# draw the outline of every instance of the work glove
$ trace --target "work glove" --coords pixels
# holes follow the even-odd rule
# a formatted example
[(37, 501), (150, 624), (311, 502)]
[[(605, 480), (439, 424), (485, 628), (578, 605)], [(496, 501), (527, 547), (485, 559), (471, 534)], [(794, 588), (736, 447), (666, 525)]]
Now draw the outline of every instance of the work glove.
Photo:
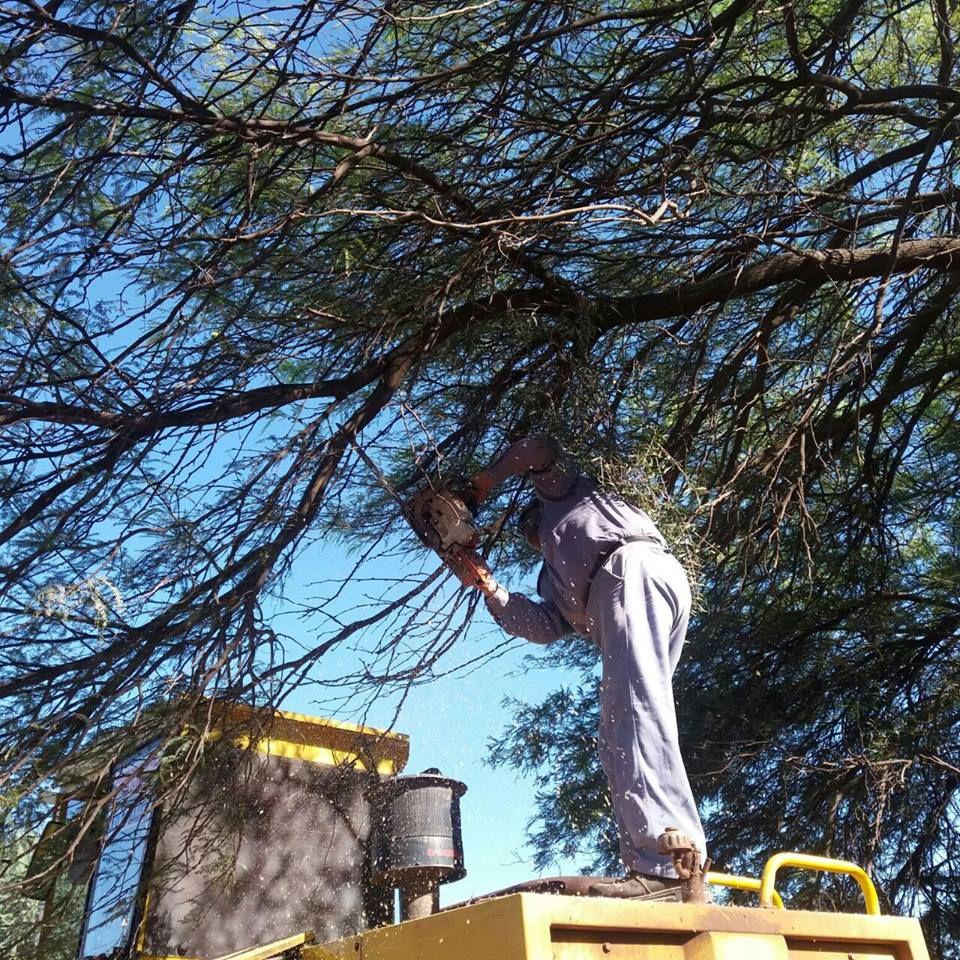
[(480, 489), (474, 482), (472, 478), (458, 477), (445, 485), (448, 491), (462, 501), (472, 516), (476, 517), (485, 494)]

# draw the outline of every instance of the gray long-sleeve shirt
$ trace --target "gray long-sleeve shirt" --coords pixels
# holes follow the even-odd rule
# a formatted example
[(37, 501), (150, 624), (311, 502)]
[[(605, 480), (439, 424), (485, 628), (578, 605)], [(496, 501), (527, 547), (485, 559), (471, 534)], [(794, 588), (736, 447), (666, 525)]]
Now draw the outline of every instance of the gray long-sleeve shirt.
[(647, 539), (667, 546), (651, 518), (643, 510), (614, 495), (601, 491), (593, 481), (583, 476), (567, 462), (555, 441), (544, 437), (529, 437), (514, 443), (489, 471), (496, 484), (513, 475), (529, 474), (541, 505), (540, 534), (544, 562), (539, 573), (537, 589), (543, 602), (500, 588), (486, 603), (494, 619), (507, 633), (538, 643), (549, 643), (571, 632), (589, 636), (586, 608), (592, 577), (603, 559), (628, 540)]

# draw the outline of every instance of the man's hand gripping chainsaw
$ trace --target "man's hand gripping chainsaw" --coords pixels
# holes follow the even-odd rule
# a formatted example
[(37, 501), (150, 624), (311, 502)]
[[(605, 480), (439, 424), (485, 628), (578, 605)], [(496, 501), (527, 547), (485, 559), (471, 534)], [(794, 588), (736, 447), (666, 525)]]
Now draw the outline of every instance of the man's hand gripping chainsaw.
[(473, 522), (474, 518), (462, 495), (452, 490), (426, 488), (408, 503), (408, 517), (417, 535), (425, 545), (437, 552), (451, 570), (464, 585), (476, 588), (489, 597), (497, 590), (497, 583), (485, 562), (473, 549), (478, 544), (478, 534)]

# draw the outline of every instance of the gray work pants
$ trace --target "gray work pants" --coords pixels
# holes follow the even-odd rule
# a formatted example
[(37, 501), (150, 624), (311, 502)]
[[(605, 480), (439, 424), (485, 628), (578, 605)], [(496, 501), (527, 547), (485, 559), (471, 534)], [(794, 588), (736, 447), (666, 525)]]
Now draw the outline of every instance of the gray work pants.
[(657, 854), (657, 837), (668, 826), (676, 827), (689, 836), (706, 855), (704, 834), (680, 753), (672, 680), (684, 640), (691, 604), (690, 586), (682, 566), (668, 551), (646, 541), (625, 544), (610, 557), (594, 578), (588, 604), (591, 637), (602, 649), (599, 746), (600, 759), (607, 776), (620, 837), (621, 856), (626, 867), (642, 873), (674, 877), (669, 858)]

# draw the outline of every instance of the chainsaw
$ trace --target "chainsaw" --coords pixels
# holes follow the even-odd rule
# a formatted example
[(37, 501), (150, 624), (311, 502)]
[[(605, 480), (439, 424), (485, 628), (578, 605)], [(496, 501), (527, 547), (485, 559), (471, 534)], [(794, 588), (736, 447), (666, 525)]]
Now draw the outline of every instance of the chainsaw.
[(383, 489), (396, 501), (404, 518), (422, 543), (435, 552), (461, 582), (466, 586), (475, 587), (489, 597), (499, 588), (484, 561), (473, 551), (480, 541), (480, 534), (474, 524), (474, 518), (465, 496), (449, 486), (430, 484), (408, 501), (404, 501), (365, 451), (354, 441), (352, 445), (360, 459), (366, 463)]
[(472, 514), (461, 496), (449, 489), (434, 489), (428, 486), (410, 500), (406, 505), (407, 518), (421, 542), (444, 558), (456, 551), (475, 547), (479, 539)]
[(429, 484), (407, 502), (402, 499), (376, 465), (357, 443), (352, 442), (353, 448), (370, 469), (380, 485), (398, 504), (404, 517), (422, 543), (437, 553), (445, 560), (453, 554), (476, 546), (479, 539), (473, 516), (462, 495), (447, 487)]

